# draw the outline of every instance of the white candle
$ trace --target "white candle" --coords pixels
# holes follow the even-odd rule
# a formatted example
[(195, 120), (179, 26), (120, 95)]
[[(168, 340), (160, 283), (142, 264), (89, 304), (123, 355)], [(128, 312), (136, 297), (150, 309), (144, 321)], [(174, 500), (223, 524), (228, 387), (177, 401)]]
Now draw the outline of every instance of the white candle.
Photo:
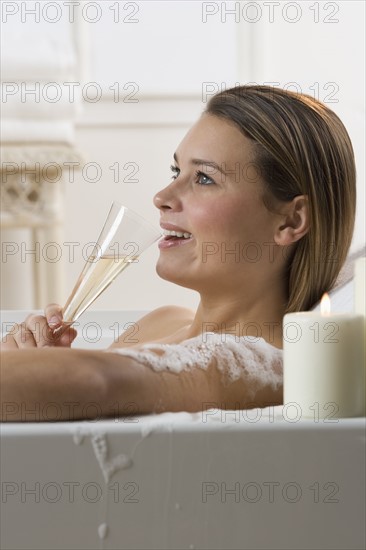
[(355, 312), (360, 314), (366, 317), (366, 298), (365, 294), (366, 284), (366, 258), (359, 258), (355, 263), (354, 286), (355, 308)]
[[(362, 315), (364, 320), (363, 348), (363, 358), (365, 373), (366, 371), (366, 294), (366, 258), (364, 257), (356, 260), (354, 268), (354, 308), (355, 312)], [(366, 399), (366, 374), (365, 377), (365, 384), (364, 388), (365, 394), (365, 401)], [(366, 416), (366, 410), (365, 413)]]
[[(303, 417), (317, 419), (322, 418), (331, 421), (336, 418), (360, 416), (365, 415), (365, 371), (363, 361), (363, 334), (364, 320), (363, 316), (350, 313), (330, 313), (329, 297), (325, 295), (322, 300), (320, 312), (299, 312), (285, 315), (283, 320), (284, 382), (284, 405), (292, 403)], [(327, 312), (327, 299), (329, 304)]]

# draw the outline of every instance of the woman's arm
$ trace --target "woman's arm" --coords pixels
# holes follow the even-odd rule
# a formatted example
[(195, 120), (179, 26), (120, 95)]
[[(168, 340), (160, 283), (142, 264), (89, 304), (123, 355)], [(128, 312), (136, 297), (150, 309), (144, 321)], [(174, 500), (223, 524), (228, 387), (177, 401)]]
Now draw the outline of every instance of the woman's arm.
[(27, 350), (6, 351), (1, 353), (0, 377), (1, 421), (42, 421), (92, 419), (131, 414), (143, 414), (164, 412), (188, 411), (193, 412), (216, 406), (221, 407), (223, 396), (219, 373), (213, 365), (206, 370), (198, 369), (183, 373), (157, 372), (131, 358), (112, 352), (49, 348), (38, 349), (34, 348)]
[[(275, 389), (270, 383), (259, 387), (256, 381), (241, 379), (227, 385), (223, 384), (221, 373), (216, 366), (215, 358), (205, 369), (193, 366), (191, 370), (177, 373), (166, 371), (158, 372), (130, 357), (111, 352), (53, 348), (7, 351), (1, 353), (0, 380), (1, 421), (67, 421), (166, 412), (202, 412), (210, 408), (229, 409), (242, 409), (282, 404), (282, 385)], [(253, 388), (255, 388), (255, 399), (253, 400)]]
[[(14, 421), (37, 420), (41, 421), (52, 420), (51, 415), (58, 416), (57, 420), (74, 420), (82, 417), (82, 413), (87, 403), (96, 402), (101, 406), (106, 399), (106, 380), (101, 369), (103, 361), (97, 352), (57, 348), (33, 348), (1, 352), (0, 377), (1, 421)], [(90, 416), (94, 412), (90, 408)], [(52, 403), (55, 404), (52, 411)]]

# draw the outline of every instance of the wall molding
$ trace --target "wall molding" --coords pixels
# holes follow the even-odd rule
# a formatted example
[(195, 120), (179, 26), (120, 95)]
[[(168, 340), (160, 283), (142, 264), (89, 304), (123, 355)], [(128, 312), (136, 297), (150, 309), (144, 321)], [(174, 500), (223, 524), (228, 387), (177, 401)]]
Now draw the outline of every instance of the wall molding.
[(136, 95), (136, 101), (127, 99), (116, 102), (112, 93), (101, 97), (100, 101), (93, 103), (83, 101), (80, 113), (76, 120), (76, 128), (97, 127), (134, 127), (138, 128), (159, 127), (185, 127), (195, 122), (205, 108), (207, 103), (203, 102), (200, 95), (185, 96), (161, 95)]

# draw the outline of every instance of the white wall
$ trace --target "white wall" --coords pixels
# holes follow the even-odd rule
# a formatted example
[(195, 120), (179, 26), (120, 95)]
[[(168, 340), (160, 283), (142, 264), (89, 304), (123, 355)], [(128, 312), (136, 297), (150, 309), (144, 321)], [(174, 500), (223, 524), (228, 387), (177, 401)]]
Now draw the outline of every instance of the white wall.
[[(365, 242), (365, 62), (365, 2), (355, 1), (325, 2), (283, 2), (274, 11), (274, 22), (270, 23), (269, 18), (264, 16), (269, 10), (263, 11), (263, 16), (255, 25), (253, 40), (254, 61), (250, 78), (244, 69), (240, 74), (240, 80), (244, 81), (249, 78), (259, 83), (272, 82), (276, 85), (315, 96), (337, 113), (347, 128), (354, 146), (357, 166), (358, 203), (356, 224), (352, 249)], [(285, 19), (296, 20), (299, 16), (298, 22), (290, 23)], [(245, 23), (242, 27), (245, 33)]]
[[(364, 35), (365, 3), (360, 1), (316, 2), (128, 2), (119, 2), (119, 22), (114, 22), (116, 2), (104, 1), (99, 3), (101, 16), (97, 22), (91, 23), (81, 17), (82, 28), (79, 37), (79, 59), (83, 60), (81, 70), (84, 83), (94, 81), (102, 88), (102, 98), (95, 103), (84, 101), (84, 108), (76, 123), (76, 145), (83, 154), (85, 163), (92, 162), (100, 164), (102, 175), (100, 181), (88, 182), (80, 173), (73, 182), (66, 178), (65, 187), (66, 199), (65, 242), (80, 241), (74, 262), (65, 261), (66, 291), (70, 290), (83, 264), (81, 253), (82, 245), (95, 239), (112, 200), (119, 200), (154, 221), (158, 222), (158, 214), (152, 203), (153, 194), (169, 181), (172, 155), (181, 139), (204, 107), (201, 90), (208, 85), (212, 90), (250, 82), (277, 82), (282, 87), (291, 82), (305, 93), (314, 94), (319, 90), (319, 99), (329, 102), (329, 106), (339, 114), (346, 125), (353, 141), (357, 160), (359, 198), (355, 236), (352, 248), (365, 241), (365, 217), (363, 205), (365, 197), (364, 136), (365, 53)], [(164, 304), (175, 303), (195, 308), (198, 296), (194, 293), (161, 280), (154, 274), (157, 251), (155, 247), (144, 254), (139, 264), (126, 271), (93, 306), (97, 309), (150, 309)], [(133, 183), (114, 182), (110, 166), (119, 162), (122, 180), (129, 172), (122, 167), (127, 163), (135, 163), (138, 169)], [(113, 90), (117, 81), (120, 88), (119, 102), (114, 101)], [(126, 103), (128, 93), (136, 91), (136, 103)], [(91, 7), (85, 14), (90, 18), (96, 17)], [(63, 302), (65, 295), (56, 298)], [(69, 259), (65, 248), (65, 260)]]
[[(179, 142), (204, 108), (201, 98), (203, 82), (236, 84), (238, 74), (237, 27), (235, 21), (223, 27), (220, 18), (208, 25), (202, 24), (202, 6), (200, 2), (137, 2), (138, 10), (130, 8), (120, 12), (122, 21), (119, 26), (112, 22), (114, 13), (109, 8), (114, 2), (103, 2), (103, 16), (98, 23), (90, 28), (91, 59), (89, 81), (97, 81), (103, 90), (102, 100), (94, 104), (86, 104), (84, 113), (77, 125), (77, 145), (84, 153), (86, 162), (96, 162), (101, 166), (103, 178), (93, 185), (79, 177), (76, 184), (67, 183), (66, 239), (72, 239), (79, 208), (85, 203), (85, 222), (76, 226), (81, 243), (96, 238), (97, 220), (101, 224), (112, 200), (118, 200), (158, 224), (159, 215), (152, 203), (153, 195), (169, 182), (171, 177), (170, 166), (174, 152)], [(151, 309), (161, 305), (175, 303), (194, 308), (198, 303), (198, 295), (190, 290), (175, 286), (158, 278), (154, 270), (159, 249), (155, 246), (141, 257), (139, 264), (126, 271), (94, 305), (95, 309)], [(127, 176), (131, 168), (123, 169), (126, 163), (133, 163), (139, 170), (132, 178), (139, 180), (133, 183), (114, 183), (111, 167), (116, 163), (121, 166), (121, 180)], [(82, 262), (68, 266), (67, 287), (71, 288)], [(116, 81), (120, 84), (120, 101), (116, 103), (114, 92), (110, 89)], [(137, 92), (131, 99), (138, 99), (137, 103), (128, 103), (130, 92)], [(135, 18), (139, 23), (128, 23)]]

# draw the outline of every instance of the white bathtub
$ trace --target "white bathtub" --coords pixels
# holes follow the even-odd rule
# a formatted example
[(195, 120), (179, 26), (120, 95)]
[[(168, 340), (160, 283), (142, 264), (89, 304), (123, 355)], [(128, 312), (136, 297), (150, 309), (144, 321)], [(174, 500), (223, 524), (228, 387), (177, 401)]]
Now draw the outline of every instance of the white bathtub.
[[(116, 417), (108, 420), (41, 423), (6, 423), (1, 425), (1, 549), (92, 549), (96, 548), (131, 549), (296, 549), (365, 549), (365, 418), (314, 421), (303, 419), (293, 407), (271, 407), (246, 411), (220, 411), (213, 402), (212, 409), (204, 413), (169, 413), (139, 417)], [(96, 346), (101, 347), (113, 339), (113, 324), (137, 320), (141, 312), (118, 314), (89, 312), (82, 323), (95, 322), (104, 327)], [(11, 320), (8, 313), (2, 319)]]

